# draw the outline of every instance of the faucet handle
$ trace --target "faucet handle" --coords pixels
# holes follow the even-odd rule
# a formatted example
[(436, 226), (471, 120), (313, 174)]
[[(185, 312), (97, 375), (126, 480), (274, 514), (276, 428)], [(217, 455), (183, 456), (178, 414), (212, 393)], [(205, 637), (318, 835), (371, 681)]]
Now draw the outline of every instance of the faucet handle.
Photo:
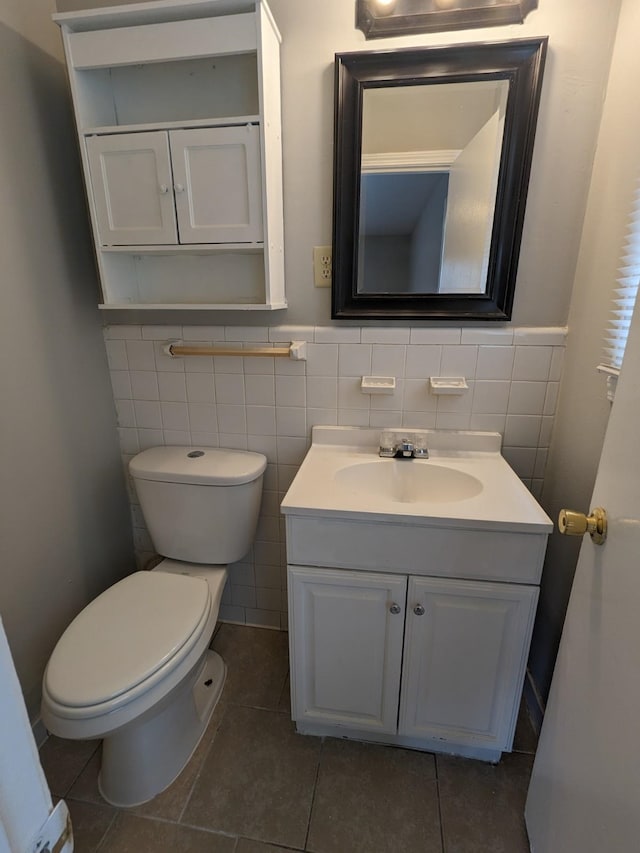
[(393, 431), (387, 429), (381, 430), (379, 441), (379, 456), (384, 457), (394, 457), (396, 450), (396, 440)]

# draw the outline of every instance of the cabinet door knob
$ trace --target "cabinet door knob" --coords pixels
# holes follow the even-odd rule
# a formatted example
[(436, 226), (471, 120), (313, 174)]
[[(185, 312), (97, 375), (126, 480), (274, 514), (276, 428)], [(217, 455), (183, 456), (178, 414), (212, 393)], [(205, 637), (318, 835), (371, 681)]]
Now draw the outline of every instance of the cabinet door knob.
[(421, 616), (425, 614), (425, 609), (423, 605), (421, 604), (417, 604), (413, 609), (414, 614), (418, 616)]
[(168, 186), (164, 184), (160, 184), (159, 189), (161, 194), (166, 194), (168, 191)]
[(389, 609), (390, 613), (396, 615), (400, 613), (401, 609), (400, 605), (396, 603), (392, 603)]
[(174, 185), (174, 191), (180, 193), (184, 191), (184, 187), (182, 184), (178, 183), (177, 183), (175, 184)]

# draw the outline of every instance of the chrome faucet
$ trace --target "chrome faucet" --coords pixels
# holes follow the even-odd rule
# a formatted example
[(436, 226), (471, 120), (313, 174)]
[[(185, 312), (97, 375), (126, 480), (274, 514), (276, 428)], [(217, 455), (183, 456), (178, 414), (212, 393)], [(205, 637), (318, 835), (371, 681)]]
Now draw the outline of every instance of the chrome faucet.
[(396, 443), (386, 444), (381, 444), (379, 448), (379, 456), (383, 457), (404, 459), (423, 458), (428, 458), (429, 455), (426, 447), (416, 447), (414, 442), (406, 436)]
[(397, 455), (403, 458), (413, 458), (415, 447), (412, 441), (407, 438), (403, 438), (400, 442), (398, 446), (396, 451)]

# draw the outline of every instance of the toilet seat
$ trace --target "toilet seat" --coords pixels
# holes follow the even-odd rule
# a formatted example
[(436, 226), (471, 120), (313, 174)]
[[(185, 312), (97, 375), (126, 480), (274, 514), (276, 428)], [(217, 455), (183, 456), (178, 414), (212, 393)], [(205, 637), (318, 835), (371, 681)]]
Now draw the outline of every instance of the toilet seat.
[(54, 650), (45, 673), (44, 688), (51, 707), (61, 716), (75, 718), (107, 713), (132, 701), (169, 675), (189, 654), (199, 640), (209, 620), (212, 604), (209, 584), (203, 578), (163, 572), (137, 572), (125, 578), (104, 592), (81, 612), (66, 630)]

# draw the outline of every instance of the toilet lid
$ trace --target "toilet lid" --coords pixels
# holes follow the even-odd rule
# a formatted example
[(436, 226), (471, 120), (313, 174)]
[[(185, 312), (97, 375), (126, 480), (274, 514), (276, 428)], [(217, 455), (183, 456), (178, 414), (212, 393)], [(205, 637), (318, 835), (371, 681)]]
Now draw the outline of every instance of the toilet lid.
[(53, 699), (67, 706), (81, 707), (100, 704), (134, 688), (174, 658), (176, 666), (194, 645), (188, 641), (194, 634), (198, 637), (210, 611), (210, 597), (209, 586), (204, 578), (157, 572), (136, 572), (112, 586), (92, 602), (74, 619), (58, 642), (50, 659), (45, 676), (46, 689)]

